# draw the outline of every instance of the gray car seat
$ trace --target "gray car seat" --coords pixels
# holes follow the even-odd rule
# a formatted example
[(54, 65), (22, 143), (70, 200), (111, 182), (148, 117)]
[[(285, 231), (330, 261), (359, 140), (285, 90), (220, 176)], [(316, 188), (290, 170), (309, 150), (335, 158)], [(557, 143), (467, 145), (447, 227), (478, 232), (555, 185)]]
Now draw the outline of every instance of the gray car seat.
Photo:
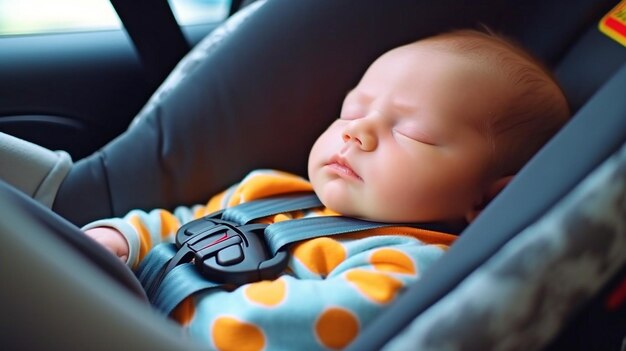
[[(576, 111), (619, 67), (626, 56), (622, 46), (596, 31), (599, 19), (615, 5), (615, 1), (577, 0), (562, 8), (558, 3), (538, 1), (518, 2), (477, 1), (470, 4), (451, 0), (428, 3), (400, 1), (389, 4), (373, 0), (335, 3), (320, 3), (306, 0), (291, 4), (267, 2), (227, 37), (209, 48), (200, 62), (182, 67), (175, 89), (160, 90), (158, 103), (149, 103), (128, 131), (93, 155), (76, 163), (60, 187), (53, 209), (76, 224), (111, 215), (121, 215), (134, 208), (172, 207), (181, 204), (197, 203), (236, 181), (249, 170), (261, 167), (271, 167), (304, 174), (308, 149), (318, 134), (337, 116), (343, 96), (354, 86), (371, 61), (388, 49), (433, 33), (461, 27), (476, 27), (483, 23), (516, 39), (557, 71)], [(557, 9), (562, 13), (557, 27), (553, 14)], [(288, 131), (276, 138), (279, 131)], [(89, 200), (83, 194), (92, 194)]]
[[(387, 49), (439, 31), (484, 23), (517, 39), (555, 70), (576, 113), (572, 121), (528, 165), (497, 199), (465, 230), (450, 252), (351, 345), (353, 350), (418, 348), (440, 350), (535, 349), (583, 346), (575, 340), (578, 325), (596, 315), (622, 322), (626, 307), (620, 303), (613, 312), (593, 314), (605, 307), (594, 300), (614, 295), (625, 276), (624, 152), (618, 153), (626, 139), (626, 67), (626, 49), (596, 30), (599, 19), (615, 5), (615, 1), (572, 1), (565, 7), (555, 2), (535, 1), (516, 2), (478, 1), (400, 2), (360, 1), (323, 2), (302, 0), (295, 2), (270, 1), (260, 5), (246, 20), (192, 64), (182, 65), (185, 74), (147, 106), (129, 130), (95, 154), (75, 164), (60, 187), (52, 209), (78, 226), (96, 218), (123, 214), (131, 208), (170, 207), (203, 201), (254, 168), (271, 167), (304, 174), (307, 150), (318, 133), (337, 115), (343, 94), (354, 85), (369, 63)], [(2, 203), (8, 214), (23, 219), (17, 228), (2, 220), (2, 268), (2, 280), (11, 283), (2, 290), (1, 307), (10, 317), (2, 317), (3, 343), (23, 342), (27, 346), (80, 344), (107, 350), (126, 341), (135, 348), (158, 349), (199, 347), (182, 336), (176, 326), (165, 322), (96, 267), (109, 266), (105, 261), (78, 267), (86, 259), (75, 252), (90, 248), (70, 249), (49, 232), (80, 234), (61, 218), (47, 219), (46, 211), (22, 198), (23, 207)], [(597, 258), (605, 254), (605, 260), (593, 259), (578, 261), (579, 275), (563, 273), (560, 258), (585, 257), (587, 244)], [(592, 345), (618, 347), (625, 330), (618, 330), (604, 338), (586, 334)], [(580, 221), (580, 213), (600, 210), (606, 215), (601, 225), (595, 220)], [(568, 304), (538, 304), (542, 300), (553, 302), (567, 298)], [(40, 313), (47, 306), (55, 307), (52, 314)], [(556, 290), (549, 278), (559, 279)], [(41, 251), (40, 240), (50, 249)], [(3, 195), (12, 192), (3, 184)], [(61, 334), (74, 329), (70, 338)], [(568, 243), (572, 244), (552, 246), (551, 242)], [(10, 194), (1, 198), (21, 198)]]

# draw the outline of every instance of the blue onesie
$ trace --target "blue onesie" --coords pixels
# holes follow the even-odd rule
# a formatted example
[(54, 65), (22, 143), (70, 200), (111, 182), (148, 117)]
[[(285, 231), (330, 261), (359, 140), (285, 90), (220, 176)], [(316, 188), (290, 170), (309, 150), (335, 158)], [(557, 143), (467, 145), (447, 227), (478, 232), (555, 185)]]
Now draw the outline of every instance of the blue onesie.
[[(247, 284), (230, 291), (216, 289), (198, 293), (182, 302), (171, 315), (192, 334), (215, 350), (332, 350), (344, 348), (408, 285), (418, 280), (422, 272), (441, 256), (454, 239), (453, 235), (420, 229), (398, 226), (306, 240), (292, 245), (289, 250), (291, 256), (287, 270), (278, 279)], [(312, 191), (309, 181), (291, 174), (270, 170), (258, 170), (249, 174), (244, 180), (212, 198), (206, 205), (178, 208), (172, 213), (161, 209), (148, 212), (133, 210), (123, 218), (101, 220), (88, 224), (83, 229), (104, 226), (115, 227), (126, 237), (130, 248), (128, 265), (134, 268), (156, 244), (172, 241), (177, 230), (182, 224), (220, 209), (256, 199), (299, 191)], [(325, 208), (280, 214), (261, 220), (268, 223), (304, 217), (337, 214)]]

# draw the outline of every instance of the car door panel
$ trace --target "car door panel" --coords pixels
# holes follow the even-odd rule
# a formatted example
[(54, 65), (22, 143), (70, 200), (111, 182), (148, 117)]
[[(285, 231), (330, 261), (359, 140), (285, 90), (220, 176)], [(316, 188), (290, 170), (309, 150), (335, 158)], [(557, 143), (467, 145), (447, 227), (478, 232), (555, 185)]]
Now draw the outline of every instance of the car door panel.
[[(147, 100), (152, 92), (138, 56), (130, 40), (123, 29), (85, 32), (0, 37), (0, 131), (16, 136), (54, 150), (59, 149), (67, 151), (75, 160), (85, 157), (123, 131), (131, 120)], [(215, 24), (189, 26), (184, 30), (187, 38), (193, 45), (214, 28)]]

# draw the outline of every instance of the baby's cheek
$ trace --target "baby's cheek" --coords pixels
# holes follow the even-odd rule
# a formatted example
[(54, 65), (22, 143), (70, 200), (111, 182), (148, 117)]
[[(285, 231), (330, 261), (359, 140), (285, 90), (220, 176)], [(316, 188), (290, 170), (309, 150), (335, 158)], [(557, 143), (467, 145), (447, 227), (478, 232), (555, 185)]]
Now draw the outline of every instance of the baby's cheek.
[(326, 182), (320, 187), (320, 191), (316, 193), (324, 205), (330, 209), (345, 215), (352, 215), (355, 211), (355, 204), (357, 201), (350, 196), (348, 189), (342, 184), (340, 180), (334, 179)]
[(368, 189), (365, 203), (369, 209), (371, 218), (380, 221), (416, 221), (421, 220), (421, 217), (427, 213), (429, 206), (427, 199), (427, 190), (416, 184), (414, 175), (410, 180), (404, 179), (400, 174), (393, 175), (388, 175), (390, 181), (383, 181), (379, 182), (374, 186)]

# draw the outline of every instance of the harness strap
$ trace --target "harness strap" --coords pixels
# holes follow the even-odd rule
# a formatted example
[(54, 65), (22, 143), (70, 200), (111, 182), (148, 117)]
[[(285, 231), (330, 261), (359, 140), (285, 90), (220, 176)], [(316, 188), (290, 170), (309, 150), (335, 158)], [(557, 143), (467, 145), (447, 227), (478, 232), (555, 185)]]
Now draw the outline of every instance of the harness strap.
[(395, 226), (399, 226), (396, 224), (389, 224), (362, 220), (348, 217), (336, 216), (327, 216), (323, 217), (311, 217), (279, 222), (268, 226), (264, 232), (267, 244), (272, 254), (276, 254), (277, 251), (287, 245), (299, 241), (324, 236), (329, 236), (354, 232), (371, 229)]
[(169, 315), (179, 303), (180, 303), (187, 297), (195, 293), (217, 287), (223, 286), (225, 284), (216, 283), (205, 278), (198, 270), (193, 263), (187, 263), (176, 267), (167, 275), (161, 283), (154, 296), (153, 304), (158, 310), (162, 311), (165, 315)]
[(323, 206), (315, 194), (306, 193), (305, 195), (301, 194), (296, 194), (274, 198), (262, 199), (243, 203), (239, 205), (225, 209), (222, 215), (222, 219), (241, 224), (246, 224), (257, 219), (282, 213), (314, 208)]
[(386, 223), (369, 221), (350, 217), (338, 216), (322, 216), (320, 217), (309, 217), (274, 223), (265, 228), (264, 232), (265, 238), (271, 253), (275, 254), (282, 248), (292, 243), (303, 240), (324, 236), (330, 236), (380, 228), (397, 227), (408, 227), (440, 232), (449, 232), (451, 228), (447, 228), (445, 224), (436, 222), (420, 223)]
[[(175, 244), (161, 244), (154, 247), (145, 258), (135, 273), (137, 277), (146, 291), (158, 277), (171, 259), (177, 253), (178, 249)], [(149, 296), (148, 298), (152, 303), (152, 300)]]
[[(390, 224), (366, 221), (345, 217), (335, 216), (331, 217), (314, 217), (281, 222), (270, 225), (266, 228), (264, 233), (271, 253), (275, 254), (289, 244), (302, 240), (326, 236), (330, 236), (371, 229), (395, 226), (398, 224)], [(225, 286), (223, 284), (210, 281), (201, 275), (196, 267), (191, 262), (176, 267), (167, 274), (159, 286), (153, 294), (148, 293), (150, 300), (157, 309), (168, 315), (172, 312), (174, 308), (188, 296), (204, 290)], [(172, 244), (160, 245), (153, 249), (145, 260), (151, 262), (138, 273), (143, 284), (142, 276), (148, 278), (155, 277), (158, 273), (176, 253), (176, 247)]]
[[(137, 276), (146, 290), (149, 299), (156, 308), (168, 316), (175, 307), (187, 297), (204, 290), (227, 285), (227, 283), (220, 283), (207, 279), (193, 263), (183, 263), (168, 271), (165, 266), (171, 266), (172, 258), (180, 256), (180, 252), (176, 244), (161, 244), (152, 249), (137, 271)], [(262, 233), (269, 252), (275, 258), (281, 255), (286, 258), (286, 246), (297, 241), (387, 227), (409, 226), (432, 230), (439, 230), (436, 224), (416, 224), (381, 223), (340, 216), (325, 216), (323, 217), (311, 217), (279, 222), (266, 226)], [(319, 207), (323, 206), (314, 194), (298, 194), (274, 198), (250, 201), (195, 221), (201, 222), (221, 216), (220, 221), (228, 221), (232, 224), (245, 225), (257, 219), (281, 213)], [(260, 263), (258, 269), (262, 271), (276, 262), (270, 260)], [(195, 223), (191, 222), (180, 228), (178, 233), (192, 227)], [(266, 271), (276, 274), (280, 274), (275, 267)], [(272, 278), (261, 274), (260, 279)]]

